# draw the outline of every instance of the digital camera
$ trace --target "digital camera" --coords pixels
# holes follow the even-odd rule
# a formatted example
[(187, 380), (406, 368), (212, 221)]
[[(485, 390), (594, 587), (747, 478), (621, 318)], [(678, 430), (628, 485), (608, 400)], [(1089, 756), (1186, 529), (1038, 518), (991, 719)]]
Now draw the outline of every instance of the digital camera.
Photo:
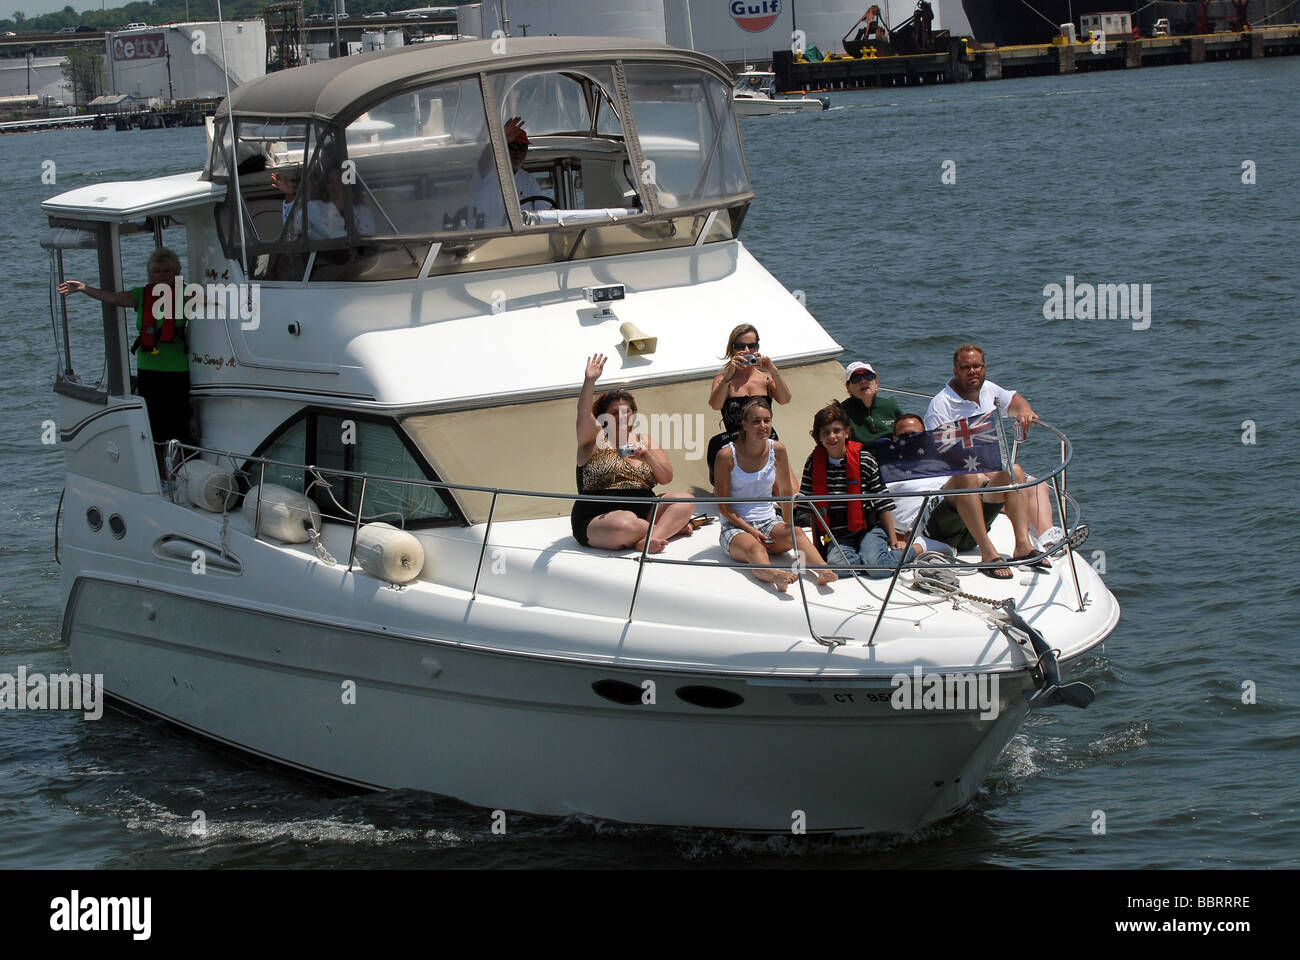
[(746, 363), (750, 365), (756, 365), (759, 361), (758, 355), (751, 353), (746, 353), (743, 358)]
[(634, 445), (628, 444), (617, 447), (618, 456), (625, 459), (631, 456), (635, 452), (636, 448)]

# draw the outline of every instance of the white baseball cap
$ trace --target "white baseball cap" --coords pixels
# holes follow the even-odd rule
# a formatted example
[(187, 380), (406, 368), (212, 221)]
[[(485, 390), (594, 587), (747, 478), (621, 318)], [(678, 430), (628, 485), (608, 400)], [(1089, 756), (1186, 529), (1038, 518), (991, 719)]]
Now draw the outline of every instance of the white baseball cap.
[(870, 364), (860, 361), (856, 361), (849, 364), (846, 369), (845, 376), (846, 384), (856, 372), (863, 371), (870, 372), (874, 377), (877, 376), (876, 372)]

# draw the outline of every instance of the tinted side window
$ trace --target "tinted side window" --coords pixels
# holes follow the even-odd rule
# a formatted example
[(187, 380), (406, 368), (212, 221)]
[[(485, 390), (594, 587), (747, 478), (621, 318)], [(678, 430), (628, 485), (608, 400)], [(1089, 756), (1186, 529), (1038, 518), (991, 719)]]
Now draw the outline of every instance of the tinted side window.
[[(366, 419), (323, 411), (308, 411), (286, 425), (263, 446), (259, 456), (292, 464), (315, 464), (319, 469), (319, 477), (300, 467), (266, 465), (266, 480), (309, 495), (328, 518), (352, 523), (360, 506), (363, 522), (382, 521), (402, 528), (457, 520), (457, 515), (442, 491), (430, 487), (371, 479), (366, 482), (364, 506), (361, 502), (361, 480), (328, 472), (340, 470), (413, 480), (438, 479), (426, 471), (407, 446), (398, 427), (392, 421)], [(259, 483), (260, 467), (255, 463), (249, 468), (249, 485)]]

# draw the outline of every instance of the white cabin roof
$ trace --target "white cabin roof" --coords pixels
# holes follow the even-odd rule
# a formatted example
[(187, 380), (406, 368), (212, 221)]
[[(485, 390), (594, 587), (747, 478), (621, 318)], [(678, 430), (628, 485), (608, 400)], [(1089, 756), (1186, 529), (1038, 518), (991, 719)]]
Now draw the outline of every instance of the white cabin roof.
[(42, 204), (43, 211), (50, 216), (105, 222), (125, 222), (219, 202), (225, 197), (226, 185), (200, 180), (199, 170), (171, 176), (141, 181), (100, 183), (78, 188), (45, 200)]

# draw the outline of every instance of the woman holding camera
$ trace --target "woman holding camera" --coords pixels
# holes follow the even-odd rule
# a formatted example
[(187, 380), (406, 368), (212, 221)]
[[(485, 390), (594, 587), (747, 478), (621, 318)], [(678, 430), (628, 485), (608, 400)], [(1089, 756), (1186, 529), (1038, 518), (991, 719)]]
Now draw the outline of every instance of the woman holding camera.
[[(612, 390), (594, 398), (594, 386), (603, 369), (607, 356), (597, 353), (588, 359), (577, 407), (577, 485), (579, 494), (618, 495), (630, 498), (626, 503), (576, 500), (571, 514), (572, 534), (582, 545), (608, 549), (643, 549), (649, 539), (649, 553), (663, 552), (669, 538), (679, 533), (691, 534), (692, 501), (662, 504), (654, 515), (653, 529), (649, 521), (656, 497), (653, 486), (671, 482), (674, 471), (665, 453), (647, 436), (633, 432), (637, 409), (633, 396), (625, 390)], [(667, 497), (690, 498), (690, 493), (670, 492)]]
[[(714, 463), (718, 452), (725, 444), (738, 438), (741, 427), (741, 411), (749, 399), (762, 398), (781, 404), (789, 404), (791, 392), (771, 358), (759, 352), (759, 336), (753, 324), (741, 324), (731, 331), (724, 354), (729, 360), (714, 379), (709, 399), (710, 408), (721, 411), (724, 431), (710, 439), (706, 454), (710, 483), (715, 483)], [(771, 436), (772, 440), (780, 439), (774, 431)]]

